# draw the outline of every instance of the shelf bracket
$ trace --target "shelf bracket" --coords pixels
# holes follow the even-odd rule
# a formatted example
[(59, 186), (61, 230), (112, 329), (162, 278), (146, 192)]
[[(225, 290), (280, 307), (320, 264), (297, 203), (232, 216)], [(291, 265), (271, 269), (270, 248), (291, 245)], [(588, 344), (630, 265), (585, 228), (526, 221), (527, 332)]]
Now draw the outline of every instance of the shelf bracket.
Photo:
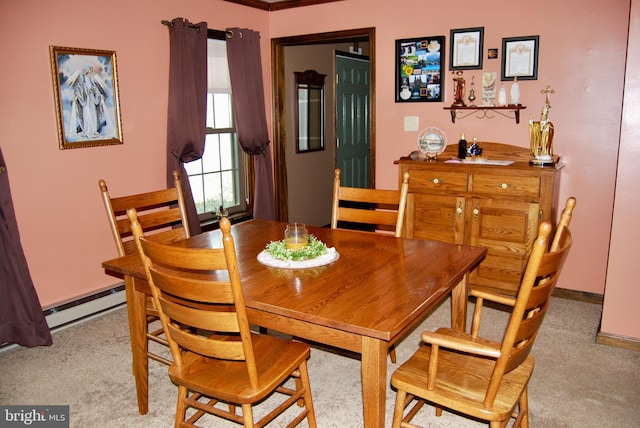
[[(478, 119), (487, 118), (492, 119), (494, 116), (487, 114), (493, 112), (510, 119), (515, 119), (517, 125), (520, 123), (520, 110), (526, 109), (526, 106), (518, 105), (510, 105), (506, 106), (495, 106), (491, 107), (483, 106), (471, 106), (457, 107), (459, 106), (444, 107), (443, 109), (450, 111), (452, 123), (455, 123), (456, 119), (463, 119), (471, 115), (476, 114)], [(470, 112), (464, 112), (468, 110)]]

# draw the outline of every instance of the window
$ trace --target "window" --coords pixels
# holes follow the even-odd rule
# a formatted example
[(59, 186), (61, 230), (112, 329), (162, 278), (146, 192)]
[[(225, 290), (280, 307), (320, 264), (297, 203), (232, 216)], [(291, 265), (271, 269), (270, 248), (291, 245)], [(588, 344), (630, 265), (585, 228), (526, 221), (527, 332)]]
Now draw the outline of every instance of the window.
[[(210, 32), (208, 42), (208, 81), (206, 135), (203, 158), (185, 164), (197, 211), (202, 222), (216, 217), (223, 207), (230, 214), (247, 210), (247, 200), (245, 168), (246, 159), (244, 153), (237, 143), (229, 74), (224, 33), (218, 32)], [(222, 36), (211, 36), (218, 33)]]

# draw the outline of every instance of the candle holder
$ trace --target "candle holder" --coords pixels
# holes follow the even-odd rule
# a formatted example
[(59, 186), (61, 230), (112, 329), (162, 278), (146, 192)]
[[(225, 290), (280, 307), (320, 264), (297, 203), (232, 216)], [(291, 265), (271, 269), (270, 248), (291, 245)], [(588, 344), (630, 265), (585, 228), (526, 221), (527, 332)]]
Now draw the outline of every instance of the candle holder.
[(292, 224), (288, 224), (285, 230), (284, 236), (285, 238), (285, 244), (287, 249), (298, 250), (308, 245), (308, 240), (309, 236), (306, 228), (303, 223), (294, 223)]

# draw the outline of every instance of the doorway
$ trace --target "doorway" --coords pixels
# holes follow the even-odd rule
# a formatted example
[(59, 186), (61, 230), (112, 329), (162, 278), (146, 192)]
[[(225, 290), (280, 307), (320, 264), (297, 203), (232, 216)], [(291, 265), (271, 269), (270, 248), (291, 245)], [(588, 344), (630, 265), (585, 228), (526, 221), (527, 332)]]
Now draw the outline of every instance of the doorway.
[[(370, 28), (287, 37), (272, 39), (272, 83), (274, 90), (274, 139), (273, 143), (274, 159), (274, 179), (277, 219), (281, 221), (289, 221), (289, 203), (301, 204), (298, 197), (290, 195), (288, 182), (287, 145), (288, 135), (295, 135), (291, 114), (287, 114), (286, 102), (287, 98), (286, 91), (290, 76), (285, 72), (285, 65), (286, 47), (307, 47), (312, 50), (314, 46), (341, 43), (358, 43), (367, 42), (369, 49), (369, 57), (371, 66), (370, 75), (370, 86), (375, 88), (375, 28)], [(375, 91), (371, 90), (368, 98), (369, 110), (369, 159), (368, 174), (370, 187), (375, 187)], [(336, 164), (334, 154), (330, 163), (326, 168), (330, 178), (333, 176), (333, 169)], [(327, 117), (327, 126), (333, 128), (335, 117)], [(306, 197), (313, 198), (319, 196), (313, 192), (306, 192)], [(331, 187), (332, 178), (321, 180)], [(296, 164), (298, 159), (302, 159), (309, 154), (301, 154), (296, 157)], [(327, 145), (335, 145), (335, 139), (327, 141)], [(326, 206), (330, 208), (330, 196)], [(326, 103), (334, 103), (329, 98)]]

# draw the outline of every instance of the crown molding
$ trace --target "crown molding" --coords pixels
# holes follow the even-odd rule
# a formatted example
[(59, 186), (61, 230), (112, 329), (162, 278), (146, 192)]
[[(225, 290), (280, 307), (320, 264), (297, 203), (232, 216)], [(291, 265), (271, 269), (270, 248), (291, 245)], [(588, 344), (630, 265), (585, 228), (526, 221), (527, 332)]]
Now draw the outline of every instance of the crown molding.
[(339, 1), (344, 1), (342, 0), (274, 0), (270, 1), (258, 0), (223, 0), (225, 1), (268, 11), (273, 11), (298, 7), (308, 6)]

